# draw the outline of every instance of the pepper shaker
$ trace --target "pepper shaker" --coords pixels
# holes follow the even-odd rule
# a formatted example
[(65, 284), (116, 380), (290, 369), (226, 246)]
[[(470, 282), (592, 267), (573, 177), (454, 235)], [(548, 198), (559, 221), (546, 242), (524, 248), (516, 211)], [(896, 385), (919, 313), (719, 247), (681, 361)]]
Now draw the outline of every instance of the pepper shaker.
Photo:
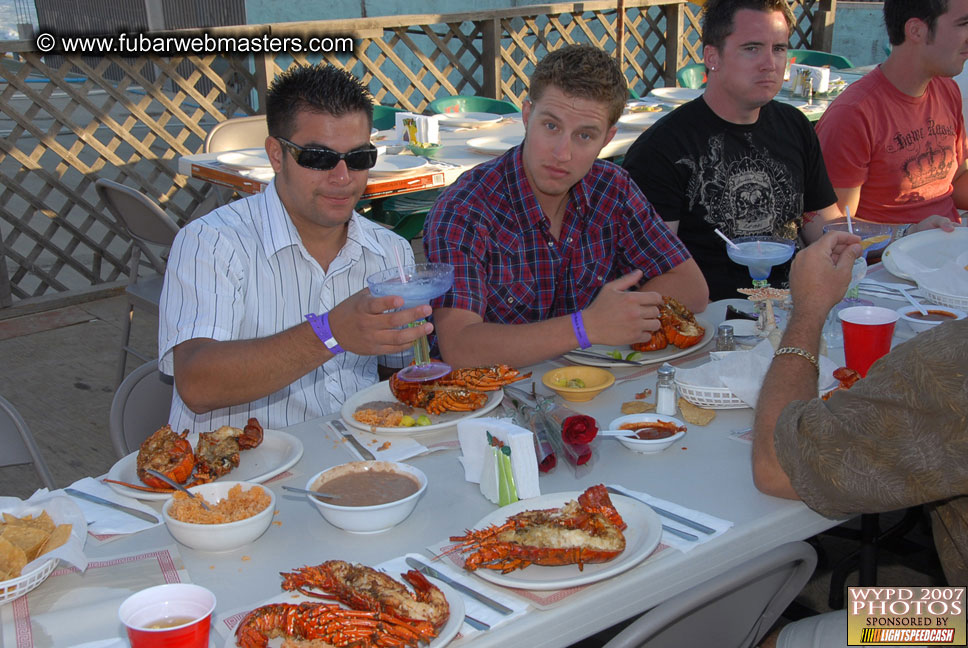
[(716, 351), (731, 351), (735, 350), (734, 331), (733, 326), (728, 324), (720, 324), (717, 330), (716, 343)]
[(658, 369), (657, 374), (658, 376), (657, 381), (656, 396), (657, 400), (656, 413), (661, 415), (672, 416), (677, 413), (677, 389), (674, 381), (675, 375), (675, 368), (667, 364)]

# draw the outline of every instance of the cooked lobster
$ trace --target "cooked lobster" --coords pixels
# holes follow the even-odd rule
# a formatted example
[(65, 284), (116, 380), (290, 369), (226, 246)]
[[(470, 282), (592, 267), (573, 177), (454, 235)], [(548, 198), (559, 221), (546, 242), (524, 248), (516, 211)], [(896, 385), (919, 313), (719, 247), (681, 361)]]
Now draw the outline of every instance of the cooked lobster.
[(307, 566), (290, 573), (282, 573), (283, 579), (282, 589), (289, 591), (298, 591), (307, 596), (340, 601), (356, 610), (367, 610), (387, 613), (396, 617), (419, 621), (427, 621), (435, 628), (441, 628), (449, 617), (449, 605), (442, 591), (431, 583), (419, 571), (411, 570), (400, 576), (415, 588), (412, 593), (402, 584), (384, 573), (366, 566), (333, 559), (316, 566)]
[(606, 562), (615, 558), (625, 550), (624, 530), (626, 525), (612, 503), (604, 486), (597, 485), (589, 488), (575, 501), (568, 502), (558, 509), (524, 511), (510, 517), (502, 525), (493, 525), (477, 530), (467, 530), (463, 536), (454, 536), (449, 539), (457, 544), (447, 548), (447, 552), (470, 553), (465, 560), (465, 568), (472, 571), (481, 568), (500, 570), (505, 573), (532, 565), (556, 565), (577, 564), (581, 570), (584, 564)]
[(123, 485), (133, 489), (151, 492), (170, 492), (174, 490), (166, 483), (148, 473), (148, 469), (156, 470), (174, 481), (187, 487), (210, 482), (226, 474), (239, 465), (239, 451), (256, 447), (262, 443), (265, 432), (256, 418), (250, 418), (243, 429), (224, 426), (212, 432), (200, 433), (194, 452), (187, 438), (188, 429), (177, 435), (168, 424), (163, 426), (141, 444), (136, 461), (137, 475), (145, 485), (134, 484), (108, 479), (104, 481)]
[(663, 305), (659, 310), (660, 329), (653, 333), (651, 338), (648, 342), (632, 344), (631, 348), (636, 351), (654, 351), (664, 349), (669, 343), (681, 349), (688, 348), (700, 342), (705, 334), (705, 330), (697, 321), (693, 313), (673, 297), (663, 296)]
[(266, 648), (270, 639), (277, 637), (285, 637), (306, 640), (321, 640), (332, 646), (385, 647), (398, 648), (404, 646), (416, 647), (423, 640), (428, 642), (433, 635), (420, 634), (412, 622), (379, 612), (348, 610), (337, 604), (311, 603), (291, 604), (281, 603), (266, 605), (251, 611), (242, 621), (236, 630), (236, 643), (243, 648)]
[(522, 375), (518, 370), (506, 365), (496, 365), (489, 367), (483, 367), (456, 369), (436, 380), (421, 382), (410, 382), (399, 379), (397, 372), (391, 377), (389, 383), (392, 394), (400, 401), (411, 406), (424, 408), (431, 414), (441, 414), (447, 411), (474, 411), (484, 406), (488, 400), (485, 392), (494, 391), (508, 384), (529, 378), (532, 372)]

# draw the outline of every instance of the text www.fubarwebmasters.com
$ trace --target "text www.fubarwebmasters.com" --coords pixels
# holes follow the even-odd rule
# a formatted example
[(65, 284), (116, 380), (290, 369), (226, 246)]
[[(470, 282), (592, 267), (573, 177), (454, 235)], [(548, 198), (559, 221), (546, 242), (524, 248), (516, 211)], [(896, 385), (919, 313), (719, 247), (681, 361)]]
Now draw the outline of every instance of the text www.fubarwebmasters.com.
[(275, 36), (268, 34), (240, 36), (214, 36), (206, 32), (194, 32), (190, 34), (168, 35), (150, 35), (138, 33), (122, 33), (112, 36), (59, 36), (49, 33), (41, 33), (34, 40), (38, 50), (43, 53), (102, 55), (106, 54), (133, 55), (151, 54), (162, 55), (193, 54), (216, 54), (350, 52), (354, 50), (354, 40), (349, 37), (335, 36), (319, 37)]

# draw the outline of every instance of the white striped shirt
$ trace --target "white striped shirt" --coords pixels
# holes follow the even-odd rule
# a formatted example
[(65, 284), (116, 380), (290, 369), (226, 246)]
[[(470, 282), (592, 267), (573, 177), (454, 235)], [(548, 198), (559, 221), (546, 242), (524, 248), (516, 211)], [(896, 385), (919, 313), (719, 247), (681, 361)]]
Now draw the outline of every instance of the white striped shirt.
[[(413, 263), (413, 251), (405, 239), (354, 212), (349, 222), (346, 242), (326, 272), (307, 251), (271, 183), (263, 193), (223, 206), (181, 229), (171, 249), (160, 306), (159, 329), (159, 367), (164, 374), (174, 375), (173, 347), (193, 338), (210, 338), (221, 341), (264, 338), (302, 323), (306, 314), (327, 312), (344, 299), (366, 287), (366, 277), (395, 265), (394, 246), (400, 249), (405, 263)], [(253, 402), (197, 415), (187, 408), (175, 389), (169, 421), (174, 430), (211, 431), (223, 425), (242, 427), (249, 417), (257, 417), (263, 426), (276, 429), (335, 412), (350, 395), (378, 381), (377, 364), (399, 368), (410, 362), (410, 352), (388, 356), (361, 356), (347, 352), (334, 357), (285, 388)]]

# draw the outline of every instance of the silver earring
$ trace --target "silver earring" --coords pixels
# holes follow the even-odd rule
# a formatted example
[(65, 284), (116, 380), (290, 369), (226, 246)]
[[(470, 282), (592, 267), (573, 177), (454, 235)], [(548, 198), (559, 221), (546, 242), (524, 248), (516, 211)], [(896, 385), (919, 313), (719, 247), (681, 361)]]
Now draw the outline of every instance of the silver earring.
[(711, 72), (715, 72), (716, 70), (716, 68), (714, 67), (710, 67), (709, 70)]

